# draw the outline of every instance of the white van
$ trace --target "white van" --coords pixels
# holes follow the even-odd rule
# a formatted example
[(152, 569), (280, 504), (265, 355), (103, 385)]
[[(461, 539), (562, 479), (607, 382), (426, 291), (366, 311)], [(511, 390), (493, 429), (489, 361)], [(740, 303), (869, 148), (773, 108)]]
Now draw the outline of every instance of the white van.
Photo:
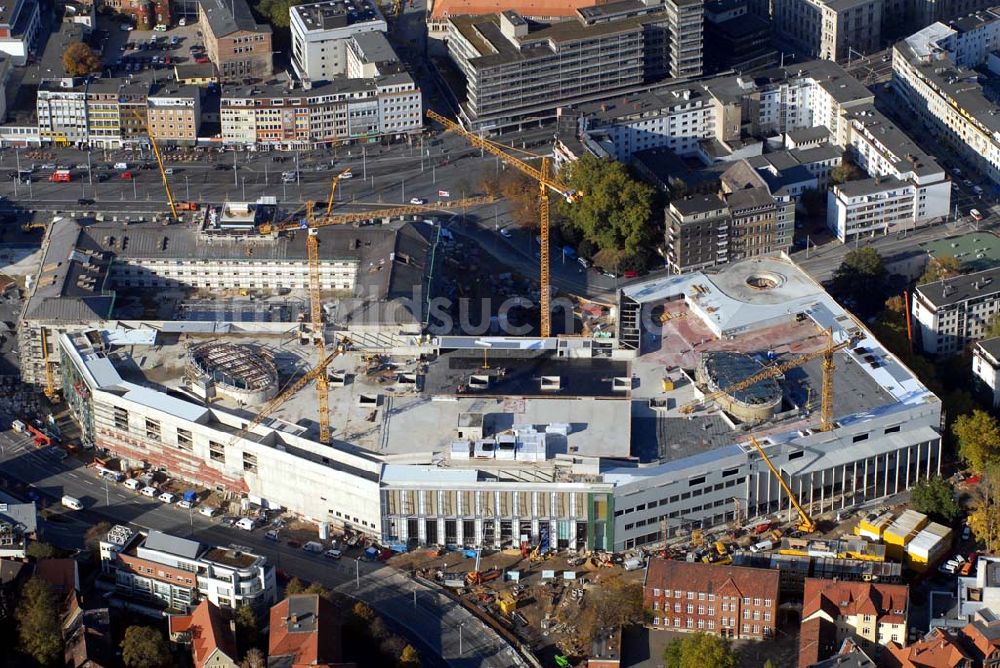
[(23, 433), (26, 429), (26, 425), (23, 421), (19, 420), (13, 420), (11, 427), (16, 433)]
[(625, 560), (623, 564), (625, 571), (633, 571), (641, 569), (645, 566), (644, 562), (640, 557), (636, 557), (629, 559)]
[(82, 503), (74, 497), (68, 495), (64, 495), (61, 500), (62, 505), (73, 510), (81, 510), (83, 507)]
[(217, 510), (213, 507), (209, 506), (203, 506), (199, 509), (199, 513), (203, 515), (208, 517), (212, 517), (216, 514)]
[(750, 548), (751, 552), (756, 553), (773, 549), (773, 541), (768, 540), (757, 543)]
[(133, 491), (137, 491), (142, 485), (142, 484), (139, 480), (134, 478), (126, 479), (123, 485), (127, 488)]
[(302, 547), (303, 550), (316, 554), (322, 553), (324, 550), (324, 546), (320, 543), (315, 541), (306, 542)]
[(150, 486), (146, 486), (140, 490), (140, 494), (152, 498), (157, 496), (158, 491), (156, 487)]
[(253, 519), (249, 518), (241, 518), (236, 524), (235, 526), (243, 530), (248, 531), (252, 531), (255, 527), (255, 523)]
[(168, 492), (164, 492), (159, 495), (158, 498), (161, 502), (168, 504), (172, 504), (177, 497), (173, 494)]

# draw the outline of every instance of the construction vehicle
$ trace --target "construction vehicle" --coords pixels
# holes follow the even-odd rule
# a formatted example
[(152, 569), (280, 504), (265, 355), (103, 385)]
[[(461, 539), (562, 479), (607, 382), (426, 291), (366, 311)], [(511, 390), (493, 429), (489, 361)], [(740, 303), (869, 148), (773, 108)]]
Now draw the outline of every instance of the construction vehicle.
[(816, 525), (799, 503), (794, 493), (781, 474), (773, 464), (771, 460), (758, 440), (752, 435), (750, 435), (750, 441), (785, 492), (790, 502), (798, 513), (800, 520), (797, 529), (805, 534), (811, 533), (816, 530)]
[(144, 126), (156, 159), (161, 176), (171, 214), (171, 219), (175, 221), (178, 219), (177, 208), (168, 180), (164, 162), (153, 132), (148, 122), (148, 117), (141, 114), (137, 108), (133, 107), (132, 112), (136, 119), (140, 121)]
[(466, 130), (454, 121), (428, 109), (426, 115), (465, 139), (474, 146), (497, 157), (506, 164), (512, 166), (531, 178), (539, 184), (540, 244), (540, 335), (544, 337), (551, 337), (550, 239), (550, 228), (548, 191), (552, 190), (571, 203), (577, 200), (582, 194), (550, 175), (548, 156), (534, 156), (541, 158), (541, 168), (536, 168), (524, 161), (507, 153), (510, 149)]
[(35, 447), (46, 447), (52, 445), (53, 441), (49, 435), (43, 431), (30, 424), (26, 426), (28, 431), (32, 436)]
[(235, 445), (238, 440), (251, 432), (254, 428), (262, 423), (265, 419), (309, 382), (325, 374), (330, 363), (346, 350), (349, 341), (345, 338), (337, 346), (335, 350), (324, 358), (313, 368), (272, 399), (240, 430), (232, 436), (227, 445)]
[(798, 355), (786, 361), (772, 365), (742, 380), (720, 389), (706, 394), (702, 397), (680, 407), (680, 413), (689, 414), (702, 404), (750, 387), (761, 381), (781, 375), (791, 369), (801, 366), (814, 359), (823, 358), (821, 425), (821, 431), (829, 431), (833, 425), (833, 373), (835, 366), (833, 359), (834, 353), (854, 345), (859, 338), (857, 334), (853, 334), (847, 339), (837, 344), (833, 344), (832, 330), (825, 330), (829, 343), (824, 349)]

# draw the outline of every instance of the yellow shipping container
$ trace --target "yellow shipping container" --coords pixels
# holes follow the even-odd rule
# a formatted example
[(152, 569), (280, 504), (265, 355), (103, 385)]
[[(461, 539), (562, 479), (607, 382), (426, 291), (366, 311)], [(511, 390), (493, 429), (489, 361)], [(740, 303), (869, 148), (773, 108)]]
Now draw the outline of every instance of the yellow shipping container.
[(907, 562), (910, 568), (921, 573), (932, 564), (938, 561), (950, 550), (952, 543), (952, 532), (950, 528), (937, 523), (931, 522), (907, 544)]
[(906, 546), (928, 522), (927, 516), (913, 510), (907, 510), (883, 531), (883, 540), (886, 545), (886, 554), (891, 558), (902, 561)]
[(854, 534), (877, 541), (881, 540), (884, 530), (893, 522), (893, 514), (888, 511), (880, 515), (871, 514), (861, 519), (858, 524), (854, 529)]

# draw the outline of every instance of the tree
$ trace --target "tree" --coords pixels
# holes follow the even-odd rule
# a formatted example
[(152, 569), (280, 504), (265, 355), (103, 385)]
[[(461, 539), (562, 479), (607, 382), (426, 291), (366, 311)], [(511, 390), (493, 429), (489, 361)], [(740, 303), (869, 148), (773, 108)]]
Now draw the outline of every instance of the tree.
[(123, 663), (130, 668), (166, 668), (172, 664), (169, 646), (162, 633), (156, 629), (151, 627), (134, 625), (127, 628), (121, 645)]
[(918, 285), (954, 277), (961, 274), (961, 262), (954, 256), (946, 255), (938, 258), (931, 257), (924, 272), (917, 281)]
[(61, 659), (63, 654), (62, 637), (56, 597), (47, 583), (39, 578), (33, 577), (24, 584), (15, 614), (18, 627), (19, 645), (20, 650), (42, 666), (52, 665), (57, 659)]
[(767, 659), (763, 665), (763, 668), (777, 668), (777, 666), (772, 659)]
[(510, 217), (519, 225), (530, 228), (537, 228), (539, 224), (539, 193), (538, 186), (527, 176), (516, 170), (507, 170), (501, 178), (499, 184), (499, 190), (503, 197), (508, 200)]
[(970, 414), (960, 415), (952, 426), (952, 432), (957, 441), (959, 456), (974, 470), (981, 473), (1000, 464), (1000, 424), (990, 414), (980, 410), (973, 410)]
[(240, 664), (240, 668), (266, 668), (267, 662), (263, 652), (259, 649), (253, 646), (245, 655)]
[(235, 615), (235, 619), (237, 646), (241, 650), (252, 648), (257, 648), (261, 646), (261, 636), (257, 619), (251, 607), (244, 606), (237, 609)]
[(419, 668), (422, 666), (418, 651), (410, 644), (406, 644), (400, 655), (399, 664), (401, 668)]
[(682, 638), (673, 640), (666, 646), (663, 656), (666, 668), (703, 668), (709, 666), (713, 668), (735, 668), (737, 660), (728, 640), (701, 632), (697, 632)]
[(289, 10), (293, 7), (301, 4), (302, 0), (260, 0), (256, 8), (259, 13), (268, 20), (271, 25), (277, 28), (289, 28), (290, 22), (290, 15)]
[(57, 556), (56, 548), (50, 544), (39, 541), (33, 541), (28, 544), (26, 552), (28, 556), (37, 560), (44, 559), (53, 558)]
[(62, 59), (62, 63), (67, 73), (73, 77), (85, 76), (91, 74), (102, 71), (102, 61), (87, 44), (77, 41), (69, 44), (63, 54)]
[(832, 281), (832, 289), (840, 298), (851, 301), (860, 314), (870, 315), (878, 311), (884, 302), (883, 293), (887, 273), (880, 255), (874, 248), (866, 247), (849, 251), (839, 267), (835, 270)]
[(100, 540), (105, 537), (112, 527), (110, 523), (106, 521), (102, 521), (88, 528), (84, 537), (86, 548), (94, 552), (98, 550)]
[(850, 181), (861, 179), (865, 177), (865, 173), (859, 166), (852, 162), (847, 160), (843, 160), (840, 165), (838, 165), (831, 170), (831, 182), (835, 184), (841, 184)]
[(601, 586), (593, 600), (593, 605), (597, 613), (598, 622), (602, 628), (610, 628), (626, 626), (643, 621), (644, 616), (643, 595), (641, 583), (625, 581), (619, 574), (610, 577), (602, 579)]
[(622, 163), (608, 159), (600, 159), (588, 153), (564, 168), (561, 178), (570, 187), (584, 195), (571, 204), (561, 198), (557, 199), (557, 210), (567, 226), (575, 228), (582, 238), (590, 240), (602, 251), (620, 253), (626, 256), (633, 256), (639, 253), (650, 239), (653, 198), (653, 188), (631, 177)]
[(297, 577), (292, 577), (286, 585), (285, 590), (285, 595), (288, 596), (303, 593), (307, 587)]
[(366, 603), (359, 601), (352, 606), (352, 615), (362, 621), (366, 623), (370, 622), (375, 619), (376, 615), (373, 609)]
[(918, 511), (932, 516), (937, 520), (949, 525), (959, 511), (959, 506), (955, 498), (955, 492), (952, 485), (938, 475), (920, 481), (911, 489), (911, 507)]
[(991, 339), (1000, 336), (1000, 314), (993, 316), (984, 331), (982, 339)]

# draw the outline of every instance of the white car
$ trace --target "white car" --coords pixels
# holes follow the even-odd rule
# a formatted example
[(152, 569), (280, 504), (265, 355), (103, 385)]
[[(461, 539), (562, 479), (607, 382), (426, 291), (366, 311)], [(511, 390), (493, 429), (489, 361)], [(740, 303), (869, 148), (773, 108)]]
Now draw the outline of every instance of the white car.
[(158, 491), (156, 487), (150, 486), (146, 486), (140, 490), (140, 494), (152, 498), (157, 496)]
[(179, 501), (177, 505), (181, 508), (188, 509), (192, 508), (193, 504), (189, 501), (181, 499), (183, 500)]
[(419, 198), (415, 197), (410, 199), (410, 204), (417, 205), (423, 205), (427, 203), (427, 200), (423, 198)]
[(158, 498), (161, 502), (168, 504), (173, 504), (177, 497), (173, 494), (168, 492), (164, 492), (159, 495)]
[(203, 506), (199, 509), (199, 513), (205, 516), (209, 517), (213, 517), (217, 512), (216, 508), (209, 506)]
[(139, 490), (142, 484), (138, 479), (131, 478), (124, 481), (124, 486), (131, 490), (135, 491)]
[(324, 556), (331, 559), (340, 559), (342, 555), (341, 551), (337, 549), (331, 549), (324, 552)]

